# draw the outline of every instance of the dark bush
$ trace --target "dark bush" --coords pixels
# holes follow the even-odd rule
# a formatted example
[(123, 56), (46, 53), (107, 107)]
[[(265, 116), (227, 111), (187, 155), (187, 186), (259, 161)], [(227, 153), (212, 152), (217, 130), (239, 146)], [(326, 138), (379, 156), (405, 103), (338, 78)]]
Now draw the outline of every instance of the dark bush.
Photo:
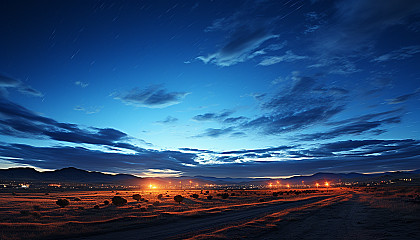
[(210, 191), (206, 191), (207, 195), (209, 192)]
[(185, 198), (180, 195), (176, 195), (174, 198), (174, 200), (180, 204), (184, 199)]
[(230, 196), (229, 195), (228, 193), (224, 193), (222, 194), (221, 195), (222, 199), (226, 199)]
[(80, 210), (84, 210), (85, 208), (81, 206), (79, 206), (78, 209)]
[(122, 206), (126, 204), (127, 202), (127, 200), (119, 196), (114, 196), (112, 199), (112, 203), (117, 206)]
[(100, 209), (99, 205), (96, 205), (92, 208), (96, 209)]
[(110, 202), (107, 200), (105, 200), (104, 203), (104, 205), (109, 205)]
[(135, 200), (138, 201), (140, 201), (141, 197), (141, 195), (139, 194), (135, 194), (131, 197)]
[(41, 209), (39, 205), (34, 205), (33, 208), (35, 211), (39, 211)]
[(77, 197), (76, 197), (72, 199), (74, 200), (72, 201), (81, 201), (81, 199)]
[(161, 194), (160, 193), (157, 197), (159, 200), (162, 199), (163, 195)]
[(69, 205), (69, 201), (66, 199), (58, 199), (56, 202), (56, 204), (60, 206), (62, 208), (67, 207), (65, 206)]
[(273, 196), (276, 197), (278, 196), (278, 192), (273, 192)]
[(140, 210), (142, 212), (146, 212), (148, 210), (144, 207), (141, 207)]
[(197, 199), (198, 199), (199, 195), (197, 194), (192, 194), (191, 197)]
[(231, 196), (235, 196), (235, 193), (231, 193)]
[(160, 204), (160, 202), (158, 201), (156, 201), (152, 204), (155, 206), (159, 206)]
[(266, 200), (262, 198), (258, 200), (260, 201), (258, 202), (265, 202)]
[(212, 200), (213, 196), (207, 196), (208, 201), (209, 200)]

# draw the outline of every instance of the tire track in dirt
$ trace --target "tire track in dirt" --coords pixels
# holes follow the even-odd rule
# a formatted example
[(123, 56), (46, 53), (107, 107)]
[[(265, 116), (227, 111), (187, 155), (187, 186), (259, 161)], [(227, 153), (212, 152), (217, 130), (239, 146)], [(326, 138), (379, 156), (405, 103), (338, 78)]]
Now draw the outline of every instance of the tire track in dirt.
[(184, 217), (178, 218), (174, 221), (169, 221), (157, 222), (153, 225), (145, 226), (140, 228), (107, 233), (98, 235), (84, 237), (74, 238), (71, 240), (95, 240), (118, 239), (130, 240), (145, 239), (182, 239), (186, 237), (222, 228), (231, 225), (241, 224), (246, 221), (287, 209), (315, 203), (330, 198), (336, 197), (336, 195), (331, 196), (319, 196), (301, 200), (280, 202), (274, 204), (269, 202), (263, 205), (258, 205), (254, 207), (248, 207), (244, 209), (236, 209), (225, 212), (203, 215)]

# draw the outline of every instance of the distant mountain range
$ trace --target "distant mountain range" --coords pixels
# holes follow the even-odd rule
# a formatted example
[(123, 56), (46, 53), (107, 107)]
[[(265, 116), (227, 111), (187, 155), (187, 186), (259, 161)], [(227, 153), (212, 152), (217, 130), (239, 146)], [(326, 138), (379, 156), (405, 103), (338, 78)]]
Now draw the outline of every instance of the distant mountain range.
[(79, 169), (72, 167), (51, 171), (40, 172), (32, 168), (18, 168), (0, 169), (0, 181), (27, 181), (40, 182), (69, 183), (88, 183), (126, 185), (142, 185), (151, 183), (156, 184), (165, 185), (171, 182), (176, 185), (181, 180), (183, 185), (189, 186), (189, 181), (193, 181), (194, 184), (205, 184), (228, 185), (238, 184), (243, 185), (266, 185), (270, 183), (276, 185), (278, 180), (280, 184), (303, 184), (314, 184), (318, 181), (321, 185), (324, 181), (335, 182), (344, 182), (357, 181), (361, 182), (374, 180), (379, 181), (384, 180), (404, 178), (420, 178), (420, 170), (399, 172), (390, 172), (374, 174), (346, 173), (318, 173), (308, 176), (296, 176), (285, 179), (279, 179), (261, 178), (257, 179), (243, 178), (221, 178), (201, 176), (172, 178), (142, 178), (127, 174), (107, 174), (99, 172), (92, 172)]
[(91, 172), (79, 169), (72, 167), (64, 168), (59, 170), (40, 172), (32, 168), (18, 168), (0, 169), (0, 180), (5, 181), (9, 180), (18, 181), (32, 181), (55, 182), (63, 182), (86, 183), (104, 183), (104, 184), (129, 182), (134, 180), (141, 179), (135, 176), (126, 174), (115, 174), (117, 175), (106, 174), (99, 172)]

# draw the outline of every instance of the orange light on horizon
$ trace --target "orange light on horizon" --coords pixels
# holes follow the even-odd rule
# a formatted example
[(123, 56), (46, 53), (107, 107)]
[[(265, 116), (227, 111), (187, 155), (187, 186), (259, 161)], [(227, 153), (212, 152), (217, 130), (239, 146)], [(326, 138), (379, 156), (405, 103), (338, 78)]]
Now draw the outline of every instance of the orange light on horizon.
[(329, 183), (327, 182), (325, 182), (325, 186), (328, 187), (329, 185)]
[(269, 187), (272, 187), (272, 183), (269, 183)]
[(319, 183), (316, 183), (316, 187), (318, 188), (319, 187)]
[(287, 184), (287, 188), (290, 188), (290, 186), (291, 185)]
[(157, 187), (151, 184), (149, 186), (150, 189), (156, 189)]

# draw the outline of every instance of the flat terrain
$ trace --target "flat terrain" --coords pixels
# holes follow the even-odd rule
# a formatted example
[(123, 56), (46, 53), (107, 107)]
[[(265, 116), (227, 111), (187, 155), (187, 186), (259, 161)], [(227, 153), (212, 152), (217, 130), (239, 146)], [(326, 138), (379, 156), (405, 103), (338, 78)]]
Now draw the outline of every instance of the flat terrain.
[[(150, 191), (95, 191), (43, 193), (0, 193), (0, 239), (71, 239), (75, 240), (132, 239), (369, 239), (416, 239), (420, 234), (420, 205), (417, 197), (420, 193), (420, 188), (412, 187), (389, 187), (385, 188), (366, 188), (348, 189), (344, 188), (311, 190), (306, 189), (290, 191), (284, 189), (264, 190), (241, 190), (227, 191), (221, 190), (199, 191), (154, 190)], [(105, 205), (104, 200), (111, 201), (112, 197), (117, 195), (129, 200), (125, 206)], [(63, 209), (54, 203), (59, 198), (69, 199), (70, 204)], [(179, 194), (187, 198), (180, 204), (176, 203), (172, 197)], [(133, 194), (140, 194), (143, 199), (138, 202), (132, 198)], [(230, 196), (224, 200), (220, 195), (227, 192)], [(199, 198), (193, 198), (191, 194), (197, 194)], [(206, 199), (209, 195), (214, 197), (210, 200)], [(158, 199), (158, 194), (162, 194), (162, 198)]]

